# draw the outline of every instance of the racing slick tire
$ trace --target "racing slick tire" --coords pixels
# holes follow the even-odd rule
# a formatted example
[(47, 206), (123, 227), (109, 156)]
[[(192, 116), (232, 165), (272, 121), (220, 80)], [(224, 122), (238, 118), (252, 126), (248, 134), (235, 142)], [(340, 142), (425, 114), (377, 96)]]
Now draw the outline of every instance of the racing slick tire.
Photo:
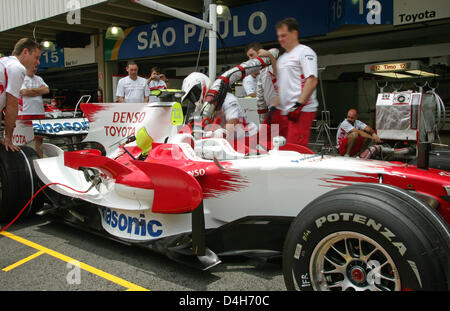
[[(39, 158), (36, 152), (32, 148), (25, 146), (20, 147), (21, 150), (17, 152), (6, 151), (3, 145), (0, 145), (0, 223), (8, 222), (15, 218), (21, 210), (35, 193), (39, 188), (39, 183), (37, 178), (34, 173), (33, 160)], [(21, 216), (27, 216), (41, 208), (43, 204), (43, 196), (38, 196)]]
[(306, 206), (292, 222), (284, 244), (283, 255), (283, 276), (288, 290), (354, 290), (358, 291), (373, 290), (435, 290), (444, 291), (449, 290), (449, 278), (450, 236), (448, 224), (428, 205), (406, 191), (392, 186), (379, 184), (352, 185), (331, 191), (321, 196)]

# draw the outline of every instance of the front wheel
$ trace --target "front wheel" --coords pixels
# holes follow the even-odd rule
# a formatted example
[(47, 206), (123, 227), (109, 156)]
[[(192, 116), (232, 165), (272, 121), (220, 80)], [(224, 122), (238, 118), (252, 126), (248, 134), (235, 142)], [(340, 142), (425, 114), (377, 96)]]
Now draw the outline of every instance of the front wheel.
[(303, 209), (292, 223), (285, 242), (283, 253), (283, 273), (287, 290), (374, 291), (424, 290), (448, 290), (449, 276), (450, 235), (447, 224), (427, 205), (401, 189), (383, 185), (356, 185), (332, 191), (318, 198)]

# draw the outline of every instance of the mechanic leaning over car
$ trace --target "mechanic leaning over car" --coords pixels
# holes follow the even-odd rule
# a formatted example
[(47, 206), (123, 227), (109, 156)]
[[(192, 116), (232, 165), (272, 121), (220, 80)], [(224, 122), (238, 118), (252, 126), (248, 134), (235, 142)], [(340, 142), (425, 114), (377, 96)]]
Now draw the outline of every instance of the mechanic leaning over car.
[(0, 58), (0, 110), (6, 107), (5, 118), (5, 128), (4, 139), (0, 138), (1, 143), (4, 145), (7, 151), (19, 151), (19, 147), (15, 146), (12, 139), (16, 120), (18, 115), (18, 103), (20, 95), (20, 91), (26, 74), (26, 69), (35, 70), (39, 64), (39, 60), (41, 55), (41, 47), (37, 42), (29, 38), (21, 38), (16, 44), (12, 53), (12, 56)]
[(357, 155), (358, 156), (368, 148), (370, 142), (381, 143), (380, 139), (372, 128), (364, 123), (358, 119), (358, 113), (356, 109), (350, 109), (347, 114), (347, 118), (339, 125), (337, 133), (337, 143), (336, 147), (340, 155), (347, 157), (353, 156)]
[(276, 63), (268, 51), (262, 50), (258, 53), (260, 57), (271, 57), (272, 66), (277, 74), (277, 80), (279, 88), (279, 102), (282, 118), (280, 125), (280, 134), (286, 137), (287, 142), (304, 146), (308, 146), (312, 123), (314, 120), (318, 106), (318, 101), (316, 97), (316, 87), (318, 83), (318, 73), (317, 56), (315, 52), (309, 47), (299, 43), (299, 26), (297, 21), (293, 18), (287, 18), (277, 23), (276, 27), (278, 40), (280, 44), (286, 51)]
[[(255, 98), (257, 95), (257, 83), (259, 76), (260, 72), (258, 71), (254, 73), (245, 77), (242, 81), (244, 90), (246, 94), (246, 96)], [(257, 52), (262, 47), (258, 42), (254, 42), (247, 45), (245, 50), (246, 54), (249, 59), (253, 59), (258, 57)]]
[[(261, 124), (279, 124), (281, 112), (279, 109), (278, 90), (276, 74), (272, 65), (263, 68), (260, 72), (256, 82), (256, 93), (258, 114)], [(248, 45), (246, 49), (246, 53), (249, 59), (257, 58), (259, 51), (263, 49), (261, 43), (255, 42)], [(276, 65), (276, 59), (269, 53), (272, 56), (270, 61)]]
[[(250, 140), (249, 144), (250, 148), (253, 144), (256, 148), (257, 139), (256, 135), (258, 131), (257, 126), (253, 123), (248, 121), (246, 114), (240, 105), (236, 96), (229, 92), (227, 93), (220, 110), (216, 111), (215, 119), (221, 123), (217, 124), (221, 128), (209, 128), (205, 134), (204, 132), (205, 137), (216, 137), (220, 138), (225, 137), (231, 141)], [(184, 93), (181, 102), (185, 105), (193, 105), (196, 112), (200, 111), (208, 89), (209, 89), (211, 83), (209, 77), (202, 73), (197, 72), (193, 72), (183, 80), (182, 89)]]
[(117, 88), (116, 95), (118, 98), (119, 102), (126, 103), (149, 103), (150, 90), (147, 83), (146, 79), (138, 76), (138, 72), (139, 68), (137, 64), (133, 61), (128, 61), (126, 69), (129, 75), (119, 80)]
[[(45, 110), (42, 95), (49, 94), (50, 90), (48, 86), (40, 76), (36, 75), (37, 68), (32, 69), (27, 69), (23, 84), (20, 91), (18, 120), (22, 120), (45, 119)], [(35, 145), (35, 149), (40, 157), (43, 158), (43, 153), (40, 147), (41, 147), (43, 140), (43, 136), (34, 135)]]

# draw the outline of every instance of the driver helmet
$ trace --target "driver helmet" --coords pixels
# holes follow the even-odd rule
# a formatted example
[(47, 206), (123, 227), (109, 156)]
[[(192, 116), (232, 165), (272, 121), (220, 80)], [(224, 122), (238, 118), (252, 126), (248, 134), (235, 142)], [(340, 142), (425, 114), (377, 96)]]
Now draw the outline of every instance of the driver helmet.
[(202, 104), (210, 85), (210, 79), (204, 73), (194, 72), (189, 75), (183, 80), (182, 89), (184, 93), (181, 99), (181, 104), (186, 105), (195, 104), (197, 111), (201, 108)]

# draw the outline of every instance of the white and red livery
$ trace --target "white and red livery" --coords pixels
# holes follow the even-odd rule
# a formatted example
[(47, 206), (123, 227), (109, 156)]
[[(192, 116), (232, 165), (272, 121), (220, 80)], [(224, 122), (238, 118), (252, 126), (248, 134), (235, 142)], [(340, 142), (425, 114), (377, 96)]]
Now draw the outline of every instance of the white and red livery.
[[(219, 264), (222, 256), (233, 254), (257, 255), (266, 257), (283, 256), (283, 276), (288, 290), (448, 290), (450, 277), (449, 269), (450, 241), (450, 172), (421, 166), (401, 163), (339, 157), (316, 154), (301, 146), (286, 144), (284, 137), (273, 137), (272, 149), (248, 153), (237, 152), (225, 138), (208, 138), (181, 131), (173, 120), (177, 103), (117, 104), (81, 104), (82, 108), (90, 123), (90, 129), (84, 143), (92, 146), (80, 151), (65, 152), (55, 145), (44, 144), (45, 159), (35, 159), (29, 149), (22, 148), (24, 156), (0, 150), (0, 167), (5, 168), (15, 166), (24, 170), (21, 174), (0, 168), (3, 189), (18, 182), (26, 192), (3, 191), (0, 209), (0, 219), (13, 218), (40, 186), (48, 187), (43, 192), (52, 207), (44, 212), (86, 229), (95, 230), (112, 238), (147, 247), (165, 254), (174, 260), (206, 269)], [(149, 152), (144, 154), (138, 135), (147, 132), (147, 141), (153, 142)], [(207, 114), (216, 105), (209, 101), (210, 106), (201, 111)], [(31, 210), (41, 209), (38, 203)]]

